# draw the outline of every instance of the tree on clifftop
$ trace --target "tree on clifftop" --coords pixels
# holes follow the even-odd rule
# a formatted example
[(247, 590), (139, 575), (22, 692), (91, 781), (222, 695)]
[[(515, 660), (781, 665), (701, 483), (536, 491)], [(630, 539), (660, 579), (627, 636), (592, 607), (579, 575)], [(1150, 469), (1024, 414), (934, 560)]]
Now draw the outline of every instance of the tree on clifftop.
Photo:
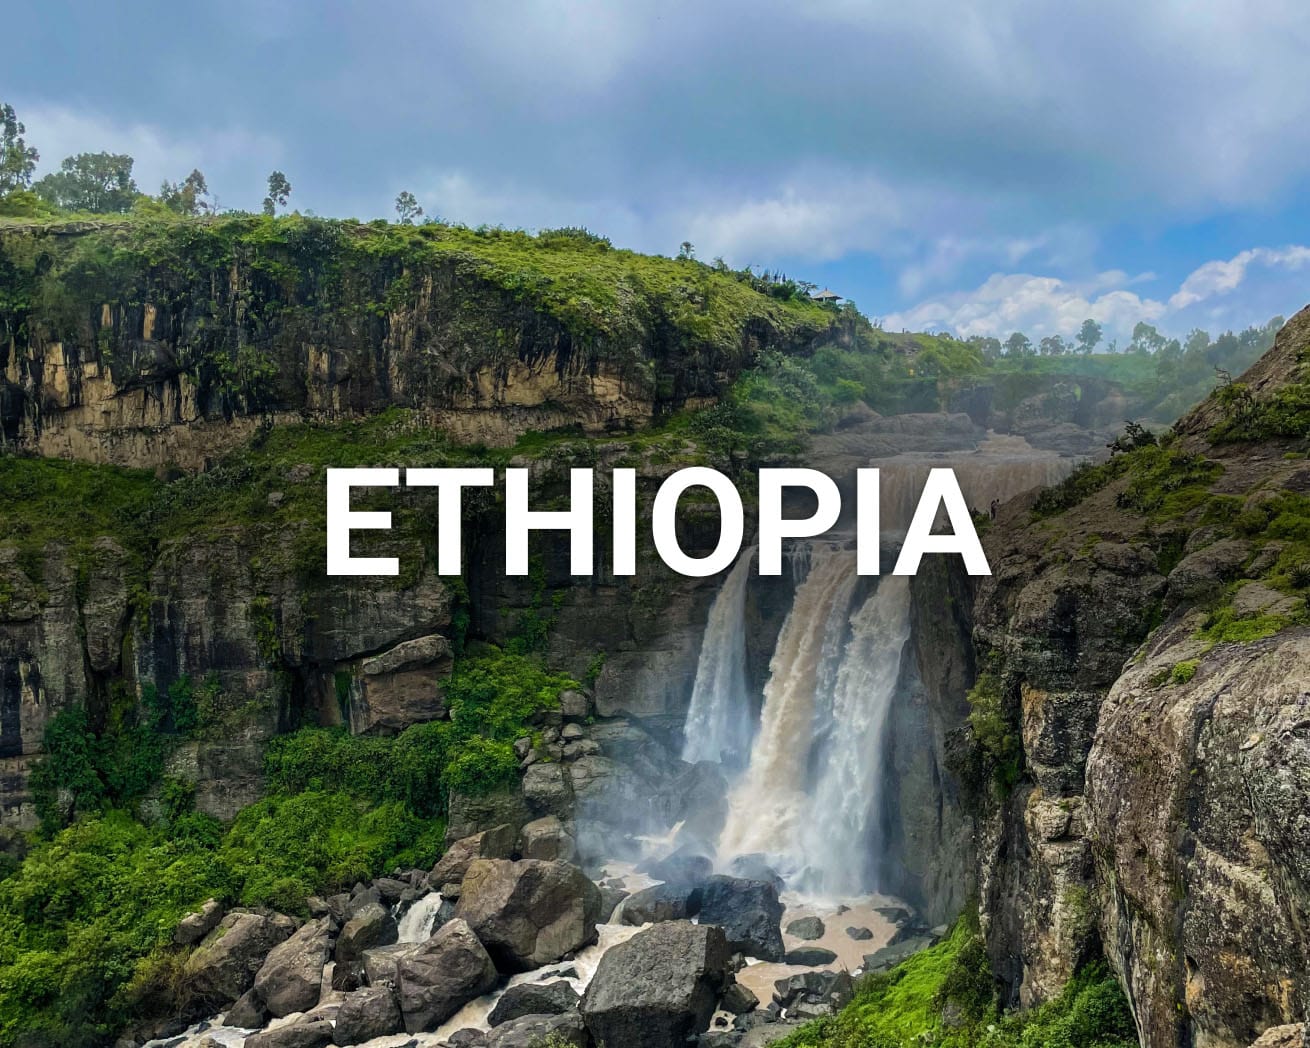
[(36, 163), (39, 159), (38, 151), (33, 147), (28, 147), (24, 141), (25, 127), (17, 118), (13, 106), (6, 103), (0, 103), (0, 196), (29, 186)]
[(412, 192), (405, 190), (398, 194), (395, 203), (395, 208), (402, 224), (411, 225), (416, 218), (422, 217), (424, 210), (418, 203), (416, 198)]
[(277, 208), (286, 206), (292, 187), (289, 181), (281, 171), (275, 169), (268, 178), (268, 193), (263, 202), (263, 214), (271, 216), (276, 214)]
[(102, 213), (116, 213), (130, 210), (139, 193), (132, 176), (134, 161), (130, 155), (102, 152), (79, 154), (62, 160), (60, 171), (44, 176), (32, 186), (36, 193), (49, 203), (63, 210)]
[(198, 169), (194, 169), (182, 183), (170, 183), (166, 181), (162, 184), (159, 197), (160, 201), (171, 209), (187, 215), (196, 215), (213, 210), (211, 203), (205, 199), (209, 194), (205, 176)]
[(1102, 340), (1103, 332), (1102, 326), (1093, 319), (1089, 318), (1084, 321), (1076, 338), (1079, 350), (1083, 354), (1090, 355)]

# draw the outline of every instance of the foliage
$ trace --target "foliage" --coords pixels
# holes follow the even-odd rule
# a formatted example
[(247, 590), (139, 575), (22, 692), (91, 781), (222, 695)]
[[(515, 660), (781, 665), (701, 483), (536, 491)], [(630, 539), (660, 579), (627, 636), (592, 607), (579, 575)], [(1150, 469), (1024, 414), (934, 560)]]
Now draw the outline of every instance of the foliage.
[(998, 787), (1007, 792), (1018, 780), (1021, 771), (1022, 757), (1021, 739), (1013, 717), (1007, 709), (1002, 683), (999, 677), (989, 671), (980, 675), (967, 697), (970, 708), (969, 721), (976, 743), (989, 758)]
[(1299, 381), (1283, 385), (1266, 398), (1256, 400), (1244, 384), (1237, 383), (1221, 388), (1216, 394), (1226, 413), (1223, 419), (1209, 434), (1216, 442), (1248, 442), (1284, 439), (1310, 440), (1310, 382)]
[(274, 170), (267, 179), (268, 191), (263, 201), (263, 215), (270, 217), (275, 215), (278, 208), (286, 206), (292, 189), (290, 182), (280, 170)]
[(395, 208), (400, 221), (404, 224), (413, 224), (414, 220), (422, 216), (424, 212), (422, 207), (418, 203), (412, 191), (404, 190), (396, 197)]
[(1194, 659), (1181, 661), (1175, 664), (1170, 671), (1169, 678), (1173, 684), (1180, 685), (1188, 683), (1194, 676), (1199, 664), (1199, 660)]
[(162, 184), (158, 200), (171, 210), (183, 215), (193, 216), (214, 211), (214, 204), (208, 199), (209, 191), (205, 177), (198, 169), (194, 169), (181, 183), (170, 183), (166, 181)]
[(866, 976), (858, 983), (855, 1000), (836, 1017), (813, 1021), (778, 1043), (779, 1048), (893, 1048), (913, 1045), (928, 1048), (1135, 1048), (1137, 1041), (1131, 1014), (1119, 985), (1100, 963), (1088, 965), (1073, 978), (1058, 997), (1026, 1012), (998, 1013), (990, 968), (975, 919), (961, 919), (943, 943), (919, 953), (889, 972)]
[(7, 103), (0, 103), (0, 199), (15, 191), (25, 190), (31, 183), (31, 178), (40, 154), (35, 148), (27, 146), (24, 136), (26, 128), (18, 119), (13, 106)]
[(123, 213), (130, 210), (139, 194), (132, 176), (133, 158), (127, 155), (101, 152), (79, 154), (62, 160), (60, 171), (44, 176), (33, 185), (34, 191), (53, 206), (62, 210), (98, 213)]

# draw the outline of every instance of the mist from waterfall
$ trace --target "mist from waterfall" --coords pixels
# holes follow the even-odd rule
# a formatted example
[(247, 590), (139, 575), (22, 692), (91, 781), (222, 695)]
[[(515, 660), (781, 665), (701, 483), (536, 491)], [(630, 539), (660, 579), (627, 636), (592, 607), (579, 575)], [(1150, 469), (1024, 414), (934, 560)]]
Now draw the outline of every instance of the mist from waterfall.
[(868, 887), (870, 859), (881, 850), (879, 817), (884, 790), (886, 756), (885, 731), (900, 676), (902, 654), (911, 633), (911, 596), (908, 576), (883, 577), (872, 594), (851, 618), (851, 634), (844, 650), (833, 691), (831, 721), (835, 729), (821, 759), (807, 819), (803, 823), (801, 837), (805, 862), (804, 887), (828, 894), (855, 894)]
[(725, 580), (711, 608), (702, 642), (693, 692), (686, 721), (682, 759), (690, 763), (706, 760), (719, 762), (730, 768), (744, 763), (751, 741), (753, 711), (746, 671), (746, 596), (755, 549), (746, 549), (740, 556)]

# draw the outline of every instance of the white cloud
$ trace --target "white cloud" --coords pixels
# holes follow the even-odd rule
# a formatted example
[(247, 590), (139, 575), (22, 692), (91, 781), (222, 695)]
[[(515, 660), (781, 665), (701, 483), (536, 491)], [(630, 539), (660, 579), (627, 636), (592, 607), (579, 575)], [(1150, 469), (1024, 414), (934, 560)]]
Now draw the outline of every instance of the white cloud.
[[(1237, 326), (1266, 321), (1272, 313), (1267, 286), (1246, 287), (1253, 271), (1260, 268), (1267, 277), (1295, 273), (1310, 263), (1310, 247), (1296, 245), (1278, 249), (1253, 248), (1228, 259), (1209, 261), (1191, 272), (1168, 299), (1154, 298), (1129, 290), (1130, 286), (1150, 279), (1150, 273), (1132, 277), (1120, 270), (1103, 271), (1082, 282), (1024, 273), (991, 275), (979, 288), (941, 295), (883, 319), (888, 330), (946, 329), (962, 336), (991, 335), (1002, 337), (1017, 329), (1037, 338), (1050, 334), (1073, 335), (1086, 317), (1102, 323), (1108, 337), (1125, 341), (1138, 321), (1147, 321), (1179, 335), (1197, 322)], [(1306, 293), (1290, 287), (1278, 287), (1280, 301), (1299, 305)], [(1214, 308), (1211, 299), (1236, 296), (1236, 300)], [(1245, 299), (1235, 294), (1240, 291), (1251, 292)]]

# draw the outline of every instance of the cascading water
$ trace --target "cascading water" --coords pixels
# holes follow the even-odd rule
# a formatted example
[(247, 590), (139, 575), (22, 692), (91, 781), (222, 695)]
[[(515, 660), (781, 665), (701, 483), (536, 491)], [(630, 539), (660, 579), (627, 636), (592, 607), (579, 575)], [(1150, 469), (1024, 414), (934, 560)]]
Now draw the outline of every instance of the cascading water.
[(744, 762), (750, 743), (753, 716), (746, 674), (746, 593), (755, 551), (748, 549), (741, 554), (716, 597), (710, 611), (702, 643), (692, 697), (687, 717), (682, 759), (691, 763), (704, 760), (714, 761), (732, 767)]
[[(792, 550), (793, 571), (803, 574), (774, 650), (759, 726), (746, 767), (731, 790), (728, 818), (718, 843), (719, 862), (747, 853), (766, 853), (792, 887), (834, 896), (868, 891), (879, 850), (888, 753), (888, 726), (901, 678), (901, 663), (911, 637), (912, 588), (907, 577), (887, 575), (877, 579), (871, 594), (852, 615), (851, 603), (859, 585), (854, 554), (838, 542), (818, 542)], [(1031, 488), (1058, 483), (1075, 464), (1071, 459), (1035, 450), (1021, 438), (991, 435), (976, 450), (947, 453), (908, 453), (870, 462), (880, 469), (881, 525), (885, 533), (905, 532), (930, 468), (953, 467), (968, 504), (980, 513)]]
[(728, 819), (719, 843), (721, 857), (756, 852), (779, 853), (779, 843), (789, 840), (806, 809), (809, 742), (813, 736), (816, 709), (822, 708), (821, 689), (833, 678), (832, 665), (839, 653), (857, 577), (854, 551), (827, 546), (812, 551), (810, 571), (796, 591), (791, 611), (783, 625), (770, 666), (771, 675), (765, 690), (761, 722), (746, 772), (731, 793)]
[(806, 867), (805, 886), (829, 894), (855, 894), (867, 887), (869, 862), (878, 849), (877, 833), (886, 758), (885, 731), (900, 675), (902, 654), (911, 632), (909, 577), (892, 575), (882, 578), (871, 596), (851, 618), (851, 635), (842, 657), (833, 694), (831, 719), (836, 728), (820, 763), (809, 812), (801, 834)]
[(438, 892), (430, 892), (413, 902), (400, 917), (398, 923), (398, 943), (417, 943), (426, 941), (431, 935), (442, 904), (442, 895)]

